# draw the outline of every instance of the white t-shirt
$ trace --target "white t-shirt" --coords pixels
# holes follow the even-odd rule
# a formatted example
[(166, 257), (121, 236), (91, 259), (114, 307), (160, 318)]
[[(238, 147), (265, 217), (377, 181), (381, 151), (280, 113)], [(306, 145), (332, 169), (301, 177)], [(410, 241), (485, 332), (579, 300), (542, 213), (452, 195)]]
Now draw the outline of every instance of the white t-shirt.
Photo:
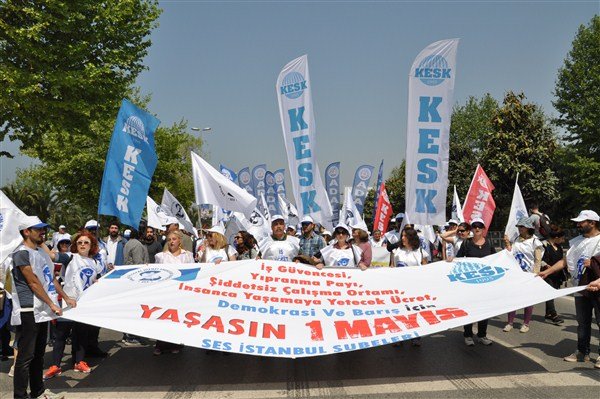
[(397, 267), (420, 266), (424, 258), (427, 259), (427, 254), (420, 248), (413, 250), (409, 250), (405, 248), (397, 248), (392, 252), (393, 260), (393, 266)]
[(73, 254), (73, 257), (66, 267), (61, 268), (61, 275), (64, 281), (64, 285), (63, 288), (66, 294), (73, 299), (78, 300), (83, 292), (97, 280), (97, 275), (101, 274), (103, 269), (99, 263), (93, 259), (88, 257), (83, 257), (78, 254)]
[(171, 252), (167, 251), (160, 252), (155, 255), (155, 259), (156, 263), (167, 263), (171, 264), (182, 263), (194, 263), (194, 259), (192, 253), (181, 248), (181, 252), (178, 256), (174, 256)]
[(372, 247), (383, 247), (383, 244), (385, 240), (383, 236), (379, 241), (375, 241), (372, 237), (370, 240), (370, 243)]
[(543, 250), (543, 244), (537, 237), (533, 236), (533, 237), (523, 240), (519, 238), (512, 244), (511, 252), (515, 258), (519, 263), (522, 270), (532, 273), (534, 272), (534, 265), (535, 259), (534, 255), (536, 249), (541, 247)]
[(201, 258), (204, 262), (209, 263), (214, 263), (218, 261), (223, 261), (234, 260), (233, 257), (237, 256), (237, 252), (232, 246), (228, 245), (227, 247), (220, 249), (216, 250), (209, 247), (205, 247), (205, 251)]
[(117, 246), (119, 241), (118, 237), (114, 242), (110, 237), (106, 243), (107, 255), (107, 263), (109, 264), (113, 264), (114, 266), (116, 256)]
[(593, 237), (587, 238), (581, 235), (570, 240), (570, 247), (567, 253), (566, 257), (568, 270), (572, 277), (574, 286), (578, 285), (582, 274), (584, 273), (586, 268), (583, 265), (584, 260), (589, 259), (594, 256), (600, 254), (600, 234)]
[(299, 249), (299, 241), (297, 238), (288, 236), (283, 241), (273, 240), (271, 236), (259, 243), (262, 254), (262, 258), (264, 259), (280, 261), (291, 261), (298, 255)]
[(326, 246), (321, 251), (321, 255), (323, 259), (323, 264), (327, 267), (358, 267), (358, 263), (360, 262), (362, 251), (358, 246), (351, 245), (344, 249), (341, 249), (334, 246)]

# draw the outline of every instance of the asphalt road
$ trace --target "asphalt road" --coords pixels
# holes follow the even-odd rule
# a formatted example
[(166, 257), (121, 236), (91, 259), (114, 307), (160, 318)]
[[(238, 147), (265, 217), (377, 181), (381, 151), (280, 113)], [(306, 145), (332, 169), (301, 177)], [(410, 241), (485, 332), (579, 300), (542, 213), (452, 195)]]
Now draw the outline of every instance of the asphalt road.
[[(518, 331), (523, 312), (517, 314), (514, 330), (508, 333), (502, 332), (507, 316), (499, 316), (490, 321), (488, 336), (495, 341), (493, 345), (468, 347), (463, 343), (462, 329), (454, 329), (423, 338), (422, 346), (418, 348), (406, 343), (401, 347), (386, 346), (347, 353), (295, 360), (267, 358), (214, 352), (209, 354), (198, 348), (184, 348), (180, 354), (152, 355), (152, 346), (126, 347), (120, 342), (121, 333), (102, 329), (100, 346), (111, 354), (107, 359), (91, 359), (92, 373), (83, 375), (70, 370), (47, 382), (47, 387), (56, 392), (65, 392), (67, 398), (285, 398), (323, 397), (328, 398), (515, 398), (600, 398), (600, 369), (594, 369), (594, 363), (568, 363), (561, 359), (575, 350), (576, 328), (573, 297), (557, 299), (557, 308), (566, 320), (562, 326), (556, 326), (544, 321), (544, 305), (536, 306), (530, 332), (524, 334)], [(12, 398), (12, 379), (7, 376), (11, 362), (0, 363), (0, 398)], [(595, 360), (598, 349), (598, 330), (594, 324), (592, 346)], [(50, 365), (50, 352), (47, 352), (46, 365)], [(63, 367), (71, 361), (65, 355)]]

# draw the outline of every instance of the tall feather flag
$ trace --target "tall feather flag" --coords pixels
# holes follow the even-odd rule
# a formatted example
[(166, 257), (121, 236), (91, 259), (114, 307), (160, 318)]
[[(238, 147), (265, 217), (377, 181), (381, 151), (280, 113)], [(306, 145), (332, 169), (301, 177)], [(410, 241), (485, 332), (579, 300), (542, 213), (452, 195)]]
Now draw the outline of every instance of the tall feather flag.
[(453, 201), (452, 206), (451, 218), (458, 221), (463, 222), (465, 221), (462, 208), (459, 197), (457, 193), (456, 186), (454, 185)]
[(512, 199), (510, 211), (507, 224), (505, 229), (505, 233), (509, 238), (512, 243), (516, 239), (519, 234), (516, 225), (519, 219), (523, 218), (528, 216), (527, 208), (521, 192), (520, 188), (518, 184), (518, 173), (515, 182), (515, 186)]
[(5, 259), (20, 245), (23, 240), (18, 229), (21, 220), (27, 217), (0, 189), (0, 263), (4, 262)]

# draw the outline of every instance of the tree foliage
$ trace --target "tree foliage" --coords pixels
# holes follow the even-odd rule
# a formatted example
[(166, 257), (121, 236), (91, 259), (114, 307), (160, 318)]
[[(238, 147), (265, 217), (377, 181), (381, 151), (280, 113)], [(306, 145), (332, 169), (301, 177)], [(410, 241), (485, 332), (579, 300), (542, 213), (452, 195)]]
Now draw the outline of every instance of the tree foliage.
[(587, 26), (581, 25), (572, 44), (572, 48), (559, 71), (555, 91), (556, 99), (553, 103), (560, 115), (556, 120), (557, 124), (566, 129), (564, 139), (573, 146), (581, 156), (591, 156), (595, 161), (600, 162), (600, 16), (595, 15)]
[(23, 149), (42, 156), (46, 153), (45, 142), (59, 134), (64, 138), (73, 135), (83, 135), (95, 130), (97, 122), (112, 114), (144, 68), (143, 59), (151, 43), (149, 37), (160, 13), (156, 0), (5, 0), (0, 3), (0, 85), (0, 94), (0, 142), (8, 135), (11, 140), (21, 140)]
[(481, 165), (495, 186), (494, 196), (497, 206), (494, 219), (497, 227), (502, 226), (507, 220), (514, 188), (514, 182), (518, 172), (519, 178), (519, 183), (525, 202), (535, 200), (543, 205), (559, 199), (559, 194), (557, 188), (558, 180), (551, 167), (558, 144), (556, 134), (539, 106), (532, 103), (526, 103), (524, 93), (516, 94), (510, 91), (505, 96), (502, 105), (493, 119), (493, 130), (484, 137), (484, 146), (481, 156)]

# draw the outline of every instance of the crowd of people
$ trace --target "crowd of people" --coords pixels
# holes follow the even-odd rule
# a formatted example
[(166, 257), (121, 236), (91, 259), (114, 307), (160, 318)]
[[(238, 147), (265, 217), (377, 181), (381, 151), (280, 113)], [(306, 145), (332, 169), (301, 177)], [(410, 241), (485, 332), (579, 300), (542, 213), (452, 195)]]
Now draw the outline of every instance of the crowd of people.
[[(330, 233), (308, 216), (302, 218), (299, 226), (286, 226), (284, 216), (274, 215), (271, 219), (271, 235), (259, 241), (247, 231), (238, 231), (229, 239), (220, 225), (198, 230), (196, 236), (182, 230), (177, 220), (172, 220), (160, 230), (144, 225), (124, 231), (117, 221), (107, 225), (108, 236), (100, 238), (101, 225), (92, 219), (71, 235), (62, 224), (51, 238), (46, 237), (48, 225), (35, 217), (27, 217), (19, 227), (23, 242), (3, 265), (10, 273), (12, 284), (6, 284), (6, 289), (12, 291), (12, 301), (5, 296), (2, 311), (4, 315), (12, 310), (12, 318), (1, 327), (2, 361), (14, 355), (14, 362), (9, 375), (14, 377), (14, 398), (52, 397), (52, 393), (45, 389), (43, 381), (62, 374), (65, 347), (70, 343), (72, 370), (88, 374), (91, 370), (86, 358), (108, 356), (98, 345), (99, 328), (61, 318), (63, 306), (74, 307), (84, 291), (116, 266), (161, 263), (215, 263), (253, 259), (265, 259), (303, 263), (321, 269), (329, 267), (357, 268), (365, 271), (372, 267), (373, 253), (387, 250), (389, 267), (421, 267), (437, 260), (453, 261), (458, 258), (469, 257), (482, 258), (498, 251), (486, 235), (487, 227), (482, 219), (476, 218), (467, 222), (450, 219), (433, 241), (425, 237), (420, 227), (405, 223), (404, 214), (400, 213), (395, 218), (393, 227), (389, 232), (374, 231), (372, 235), (362, 226), (349, 226), (340, 222)], [(575, 352), (565, 357), (566, 362), (590, 361), (592, 316), (595, 311), (596, 323), (600, 330), (600, 218), (595, 211), (585, 210), (571, 220), (577, 225), (580, 235), (571, 240), (568, 251), (564, 251), (565, 232), (532, 205), (531, 214), (517, 221), (518, 237), (504, 237), (504, 246), (515, 258), (524, 273), (536, 273), (554, 288), (560, 288), (570, 276), (573, 285), (587, 286), (587, 290), (575, 294), (575, 310), (577, 322), (577, 347)], [(471, 324), (464, 326), (464, 341), (467, 346), (474, 346), (476, 341), (486, 346), (494, 343), (487, 336), (488, 319), (477, 322), (476, 337)], [(159, 356), (165, 352), (178, 353), (183, 347), (169, 342), (156, 341), (153, 354)], [(564, 323), (551, 300), (545, 304), (545, 318), (556, 325)], [(519, 331), (526, 334), (529, 330), (534, 306), (526, 307)], [(43, 358), (47, 345), (52, 346), (52, 364), (44, 371)], [(143, 338), (124, 333), (123, 345), (138, 345)], [(513, 330), (516, 311), (508, 313), (504, 333)], [(412, 344), (420, 347), (421, 339), (413, 339)], [(11, 331), (16, 333), (11, 347)], [(600, 356), (594, 366), (600, 369)]]

